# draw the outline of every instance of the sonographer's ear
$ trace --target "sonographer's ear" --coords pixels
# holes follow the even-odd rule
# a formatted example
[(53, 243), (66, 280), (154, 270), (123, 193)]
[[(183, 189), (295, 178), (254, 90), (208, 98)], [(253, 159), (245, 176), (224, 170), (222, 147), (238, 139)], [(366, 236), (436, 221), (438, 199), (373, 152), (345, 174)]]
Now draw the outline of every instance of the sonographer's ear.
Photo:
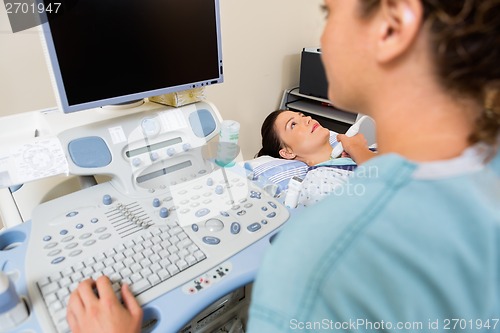
[(381, 20), (378, 21), (379, 23), (377, 39), (377, 60), (381, 63), (386, 63), (396, 59), (407, 51), (417, 38), (423, 21), (423, 6), (420, 0), (382, 0), (380, 9)]
[(296, 155), (292, 151), (287, 148), (282, 148), (279, 152), (280, 156), (285, 159), (292, 160), (290, 159), (295, 159)]

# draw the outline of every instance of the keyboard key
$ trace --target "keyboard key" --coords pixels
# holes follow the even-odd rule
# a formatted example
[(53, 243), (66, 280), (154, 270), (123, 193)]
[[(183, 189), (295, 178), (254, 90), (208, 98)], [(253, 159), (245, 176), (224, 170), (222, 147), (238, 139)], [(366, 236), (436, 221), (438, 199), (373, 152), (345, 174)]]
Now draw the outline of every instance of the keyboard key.
[(151, 285), (147, 279), (141, 279), (143, 280), (139, 280), (132, 284), (130, 287), (131, 292), (135, 295), (137, 295), (151, 287)]

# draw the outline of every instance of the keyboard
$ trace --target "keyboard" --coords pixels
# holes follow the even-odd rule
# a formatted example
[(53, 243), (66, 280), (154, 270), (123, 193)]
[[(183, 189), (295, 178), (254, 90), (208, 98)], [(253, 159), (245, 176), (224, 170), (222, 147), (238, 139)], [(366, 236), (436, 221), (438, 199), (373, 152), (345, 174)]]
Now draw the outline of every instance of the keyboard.
[(129, 284), (132, 293), (136, 296), (205, 259), (206, 255), (189, 237), (179, 226), (170, 227), (166, 226), (161, 228), (153, 228), (142, 235), (128, 241), (49, 276), (40, 279), (37, 284), (55, 325), (59, 333), (70, 332), (66, 318), (66, 308), (71, 292), (77, 288), (79, 282), (89, 278), (96, 279), (102, 275), (106, 275), (110, 278), (114, 290), (119, 296), (122, 282)]
[(122, 283), (128, 283), (139, 304), (144, 305), (178, 288), (180, 292), (191, 297), (208, 289), (198, 290), (199, 277), (218, 268), (230, 258), (274, 231), (288, 219), (289, 213), (279, 202), (246, 178), (246, 173), (230, 169), (202, 170), (179, 182), (147, 189), (138, 189), (132, 193), (124, 193), (111, 182), (100, 184), (45, 203), (37, 207), (33, 214), (31, 233), (25, 260), (26, 277), (31, 301), (43, 331), (64, 333), (70, 331), (66, 319), (66, 309), (69, 296), (81, 281), (105, 275), (109, 277), (118, 296)]

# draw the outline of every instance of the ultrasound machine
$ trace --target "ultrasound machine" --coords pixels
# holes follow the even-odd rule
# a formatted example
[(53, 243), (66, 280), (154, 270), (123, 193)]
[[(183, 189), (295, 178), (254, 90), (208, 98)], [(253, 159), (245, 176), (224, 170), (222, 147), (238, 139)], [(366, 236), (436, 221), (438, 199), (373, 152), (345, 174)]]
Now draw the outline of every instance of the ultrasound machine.
[[(231, 162), (237, 157), (232, 146), (218, 141), (222, 118), (215, 105), (205, 100), (175, 108), (147, 101), (147, 97), (215, 84), (223, 82), (223, 71), (218, 0), (122, 1), (118, 4), (94, 0), (62, 1), (61, 12), (48, 17), (42, 28), (60, 108), (2, 118), (3, 144), (0, 148), (0, 184), (3, 188), (0, 205), (7, 229), (0, 233), (0, 272), (9, 278), (3, 291), (0, 278), (0, 331), (11, 332), (70, 332), (65, 316), (69, 295), (82, 280), (107, 275), (118, 293), (121, 283), (127, 282), (144, 310), (143, 332), (199, 332), (228, 331), (235, 321), (236, 311), (249, 302), (248, 286), (253, 280), (261, 260), (273, 237), (290, 216), (287, 209), (250, 180), (245, 170)], [(27, 219), (15, 212), (21, 192), (35, 192), (36, 180), (62, 174), (80, 177), (85, 185), (82, 189), (36, 205)], [(27, 315), (20, 319), (13, 314), (15, 306)], [(23, 223), (12, 223), (8, 218), (19, 219)], [(105, 181), (94, 182), (101, 176)]]

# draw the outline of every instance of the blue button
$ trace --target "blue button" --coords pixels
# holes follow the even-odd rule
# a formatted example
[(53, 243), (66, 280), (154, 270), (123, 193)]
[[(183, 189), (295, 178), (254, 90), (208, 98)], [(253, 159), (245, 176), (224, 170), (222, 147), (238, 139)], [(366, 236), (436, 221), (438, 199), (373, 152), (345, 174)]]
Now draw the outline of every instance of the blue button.
[(159, 156), (157, 152), (152, 152), (150, 155), (150, 157), (151, 161), (155, 161), (158, 160)]
[(238, 216), (242, 216), (246, 214), (246, 211), (244, 210), (240, 210), (242, 211), (238, 211), (237, 214)]
[(90, 222), (95, 224), (96, 222), (97, 224), (98, 220), (97, 218), (92, 218), (90, 221)]
[(221, 185), (217, 185), (215, 189), (215, 193), (219, 195), (221, 195), (223, 192), (223, 186)]
[(276, 209), (277, 208), (276, 204), (270, 201), (268, 203), (272, 208)]
[(276, 216), (276, 212), (272, 212), (268, 214), (267, 217), (270, 218), (274, 218)]
[(212, 186), (214, 183), (213, 179), (212, 178), (208, 178), (206, 182), (206, 183), (208, 186)]
[(220, 239), (216, 237), (210, 236), (206, 236), (202, 238), (203, 242), (210, 245), (216, 245), (220, 243)]
[(66, 213), (66, 217), (73, 217), (79, 214), (78, 213), (77, 211), (73, 211), (71, 212), (67, 214)]
[(168, 217), (169, 213), (168, 214), (168, 209), (164, 207), (160, 209), (160, 213), (159, 213), (161, 218), (165, 218)]
[(84, 225), (80, 223), (81, 224), (77, 224), (76, 227), (78, 229), (82, 229)]
[(198, 217), (202, 217), (210, 213), (210, 210), (206, 208), (203, 208), (199, 209), (199, 210), (195, 212), (195, 216)]
[(44, 236), (43, 239), (43, 241), (47, 241), (46, 242), (51, 240), (53, 238), (50, 236)]
[(253, 232), (255, 232), (259, 230), (260, 228), (261, 230), (261, 225), (258, 223), (253, 223), (247, 227), (248, 231)]
[(153, 201), (152, 205), (157, 208), (158, 207), (161, 205), (161, 201), (157, 198), (154, 198)]
[(103, 196), (102, 201), (104, 205), (111, 205), (112, 201), (112, 199), (110, 195), (107, 194)]
[(66, 235), (68, 232), (68, 230), (64, 229), (60, 231), (60, 235)]
[(237, 222), (233, 222), (230, 229), (232, 234), (238, 234), (240, 232), (241, 228), (240, 224)]
[(141, 165), (142, 161), (141, 159), (136, 157), (137, 158), (133, 158), (132, 162), (133, 166), (137, 167)]
[(199, 230), (199, 226), (196, 224), (192, 224), (192, 226), (191, 226), (193, 231), (196, 232)]
[(261, 211), (266, 211), (269, 209), (265, 206), (264, 205), (261, 209), (263, 210)]
[(220, 214), (225, 217), (229, 217), (230, 216), (229, 213), (228, 213), (225, 211), (221, 211)]
[(52, 260), (51, 262), (52, 264), (56, 264), (60, 263), (65, 260), (65, 257), (63, 256), (59, 256), (61, 257), (58, 257)]
[(264, 225), (265, 225), (269, 222), (265, 219), (264, 219), (260, 221), (262, 222), (261, 223)]
[(173, 156), (175, 153), (176, 152), (174, 148), (168, 148), (167, 151), (167, 155), (169, 156)]

